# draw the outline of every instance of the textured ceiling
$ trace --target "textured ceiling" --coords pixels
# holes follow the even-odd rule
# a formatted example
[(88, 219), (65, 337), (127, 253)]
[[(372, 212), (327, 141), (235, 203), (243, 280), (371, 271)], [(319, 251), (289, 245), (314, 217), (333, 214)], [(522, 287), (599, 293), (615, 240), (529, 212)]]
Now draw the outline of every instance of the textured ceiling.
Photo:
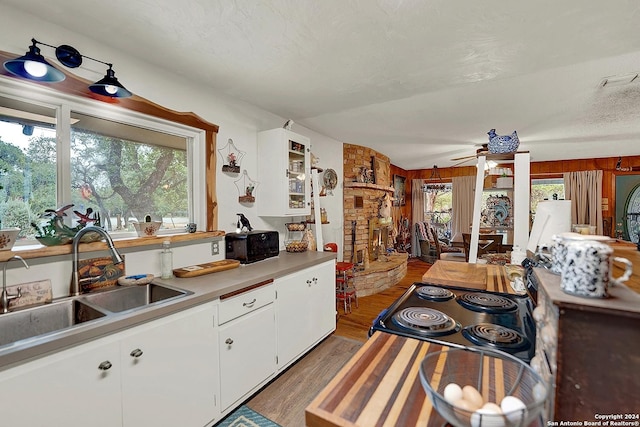
[(501, 135), (518, 130), (522, 149), (531, 151), (533, 161), (640, 154), (640, 82), (616, 88), (601, 88), (598, 84), (603, 77), (640, 71), (640, 5), (637, 1), (563, 0), (514, 1), (352, 0), (135, 0), (55, 0), (0, 0), (14, 7), (205, 84), (343, 142), (369, 146), (389, 156), (394, 164), (406, 169), (452, 166), (451, 158), (472, 154), (492, 127)]

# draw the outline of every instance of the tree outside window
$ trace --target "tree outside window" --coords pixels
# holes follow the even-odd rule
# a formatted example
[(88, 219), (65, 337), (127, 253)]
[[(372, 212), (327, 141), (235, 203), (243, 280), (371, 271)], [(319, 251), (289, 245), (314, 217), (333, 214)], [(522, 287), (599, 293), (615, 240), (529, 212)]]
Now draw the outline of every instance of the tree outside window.
[[(71, 211), (99, 215), (103, 227), (110, 231), (133, 231), (131, 220), (144, 221), (145, 215), (151, 215), (154, 220), (162, 220), (164, 229), (183, 229), (190, 217), (188, 188), (187, 143), (186, 138), (153, 130), (141, 128), (74, 112), (71, 118), (72, 125), (70, 142), (58, 142), (55, 126), (55, 109), (38, 106), (0, 96), (0, 105), (6, 113), (0, 116), (0, 220), (3, 227), (21, 227), (20, 239), (35, 238), (35, 229), (30, 225), (48, 221), (41, 216), (46, 211), (71, 203), (75, 206), (66, 212), (68, 225), (75, 226), (71, 219), (78, 219)], [(70, 182), (70, 189), (62, 190), (62, 194), (69, 194), (69, 200), (56, 200), (61, 191), (57, 186), (62, 182)], [(63, 165), (59, 176), (58, 162)]]

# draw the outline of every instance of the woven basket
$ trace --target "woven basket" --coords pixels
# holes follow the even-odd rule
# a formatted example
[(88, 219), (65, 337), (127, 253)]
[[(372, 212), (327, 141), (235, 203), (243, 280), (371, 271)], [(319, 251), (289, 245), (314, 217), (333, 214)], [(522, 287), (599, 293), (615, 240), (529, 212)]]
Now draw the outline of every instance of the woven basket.
[(308, 242), (306, 241), (292, 241), (288, 243), (287, 243), (285, 247), (287, 252), (303, 252), (307, 250), (308, 246)]
[(301, 222), (302, 223), (286, 223), (285, 225), (288, 231), (304, 231), (306, 227), (306, 224)]

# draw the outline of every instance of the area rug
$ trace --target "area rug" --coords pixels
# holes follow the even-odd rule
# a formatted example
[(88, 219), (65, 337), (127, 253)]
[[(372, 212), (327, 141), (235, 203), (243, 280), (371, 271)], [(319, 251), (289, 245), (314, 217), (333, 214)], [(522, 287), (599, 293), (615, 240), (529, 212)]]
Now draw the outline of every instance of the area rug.
[(221, 423), (217, 424), (216, 427), (282, 427), (247, 407), (243, 405), (223, 419)]

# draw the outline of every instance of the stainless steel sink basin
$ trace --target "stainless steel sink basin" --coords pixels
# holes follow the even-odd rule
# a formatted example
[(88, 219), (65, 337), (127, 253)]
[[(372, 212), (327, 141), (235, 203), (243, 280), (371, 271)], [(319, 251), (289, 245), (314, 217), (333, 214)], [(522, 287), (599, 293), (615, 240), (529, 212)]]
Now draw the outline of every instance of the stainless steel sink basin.
[(12, 312), (0, 315), (0, 346), (10, 344), (22, 340), (58, 331), (86, 322), (103, 317), (107, 315), (75, 299), (61, 301)]
[(84, 294), (80, 299), (84, 300), (93, 305), (113, 313), (117, 313), (137, 308), (148, 306), (155, 303), (166, 302), (190, 294), (188, 291), (151, 283), (146, 285), (140, 286), (121, 287), (114, 289), (88, 294)]

